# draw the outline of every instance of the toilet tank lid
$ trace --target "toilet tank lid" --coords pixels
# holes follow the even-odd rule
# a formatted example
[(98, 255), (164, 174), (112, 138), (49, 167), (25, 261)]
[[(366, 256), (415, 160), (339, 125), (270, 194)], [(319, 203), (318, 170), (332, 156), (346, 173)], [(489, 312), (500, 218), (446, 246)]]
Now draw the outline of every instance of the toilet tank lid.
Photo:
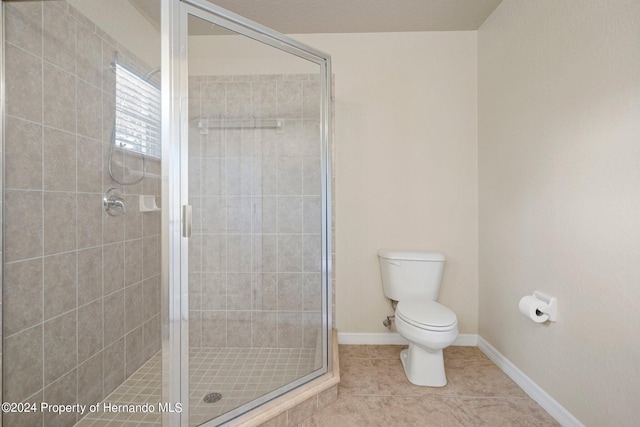
[(444, 255), (440, 253), (436, 252), (418, 251), (401, 251), (381, 249), (378, 252), (379, 257), (386, 259), (397, 260), (404, 260), (427, 261), (444, 261), (445, 259)]

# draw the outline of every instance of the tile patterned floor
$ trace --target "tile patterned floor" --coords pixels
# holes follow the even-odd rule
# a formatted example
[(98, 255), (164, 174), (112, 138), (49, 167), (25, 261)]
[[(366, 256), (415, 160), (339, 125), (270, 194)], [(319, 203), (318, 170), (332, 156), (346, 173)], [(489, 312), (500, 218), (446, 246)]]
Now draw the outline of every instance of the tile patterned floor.
[[(341, 382), (338, 387), (338, 399), (298, 425), (298, 427), (347, 427), (403, 426), (430, 427), (525, 427), (560, 426), (557, 422), (529, 397), (476, 347), (450, 347), (445, 350), (445, 367), (449, 383), (443, 388), (417, 387), (407, 381), (398, 356), (404, 346), (357, 346), (341, 345), (339, 349)], [(230, 407), (251, 399), (265, 387), (273, 387), (312, 366), (314, 357), (295, 350), (290, 353), (279, 349), (259, 349), (254, 352), (231, 352), (214, 349), (195, 349), (191, 355), (192, 363), (191, 382), (195, 405), (190, 408), (194, 425), (225, 411)], [(153, 358), (105, 400), (111, 402), (131, 403), (160, 402), (160, 355)], [(159, 414), (91, 414), (76, 425), (81, 427), (147, 426), (160, 424)], [(213, 389), (222, 391), (228, 400), (214, 409), (209, 405), (200, 405), (202, 394)]]
[(399, 353), (405, 346), (356, 346), (340, 345), (340, 383), (338, 387), (338, 400), (298, 425), (302, 427), (321, 426), (386, 426), (454, 427), (507, 426), (559, 426), (557, 422), (529, 397), (476, 347), (450, 347), (445, 350), (445, 366), (448, 382), (447, 386), (441, 388), (419, 387), (408, 383), (399, 359)]
[[(315, 349), (211, 349), (204, 348), (200, 349), (192, 349), (190, 356), (190, 425), (197, 425), (263, 395), (313, 371), (316, 353)], [(223, 394), (223, 399), (214, 404), (205, 404), (202, 397), (211, 392), (217, 392)]]
[[(190, 425), (195, 426), (239, 406), (314, 370), (316, 359), (315, 349), (282, 349), (192, 348), (190, 354)], [(103, 401), (116, 405), (155, 404), (162, 401), (161, 394), (161, 357), (160, 353), (151, 359)], [(75, 427), (132, 426), (161, 425), (161, 416), (160, 412), (148, 413), (116, 413), (103, 411), (88, 414)], [(203, 397), (210, 392), (222, 393), (223, 398), (216, 403), (208, 404), (203, 402)]]

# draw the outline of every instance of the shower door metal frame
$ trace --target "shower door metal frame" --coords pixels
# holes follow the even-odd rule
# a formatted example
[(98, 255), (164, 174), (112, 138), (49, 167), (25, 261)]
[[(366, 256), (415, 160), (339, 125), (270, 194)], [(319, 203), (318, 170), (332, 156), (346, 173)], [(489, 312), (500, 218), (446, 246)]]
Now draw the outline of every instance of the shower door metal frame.
[(215, 418), (216, 423), (224, 423), (301, 385), (331, 370), (332, 338), (331, 287), (332, 283), (331, 188), (330, 136), (331, 122), (331, 59), (329, 55), (204, 0), (162, 0), (162, 41), (163, 153), (162, 168), (163, 182), (162, 195), (163, 229), (169, 231), (163, 235), (162, 255), (163, 259), (163, 308), (165, 316), (163, 322), (163, 402), (182, 405), (182, 411), (164, 414), (163, 425), (188, 426), (189, 365), (188, 237), (183, 232), (183, 226), (188, 219), (184, 217), (184, 206), (188, 206), (188, 64), (187, 51), (188, 47), (187, 22), (188, 15), (193, 15), (249, 38), (312, 62), (319, 66), (322, 86), (320, 115), (322, 204), (321, 244), (323, 364), (322, 368), (225, 414)]
[[(5, 86), (4, 35), (4, 0), (0, 4), (0, 161), (1, 174), (0, 197), (2, 204), (0, 211), (0, 249), (1, 253), (0, 260), (1, 263), (0, 268), (0, 402), (4, 402), (3, 396), (3, 392), (4, 340), (4, 264), (5, 249), (4, 242), (4, 235), (5, 202), (4, 188), (6, 184), (5, 173), (5, 166), (6, 156), (4, 135), (5, 131)], [(3, 415), (0, 413), (0, 427), (3, 425)]]

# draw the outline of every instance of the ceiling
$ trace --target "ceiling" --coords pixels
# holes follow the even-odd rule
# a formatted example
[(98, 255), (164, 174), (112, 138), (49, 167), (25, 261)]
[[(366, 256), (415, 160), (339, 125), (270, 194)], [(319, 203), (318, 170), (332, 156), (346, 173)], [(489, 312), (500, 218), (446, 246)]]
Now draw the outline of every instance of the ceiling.
[[(402, 32), (421, 31), (451, 31), (476, 30), (503, 0), (269, 0), (213, 0), (212, 3), (285, 34), (318, 33)], [(159, 21), (159, 0), (129, 0), (156, 25)]]

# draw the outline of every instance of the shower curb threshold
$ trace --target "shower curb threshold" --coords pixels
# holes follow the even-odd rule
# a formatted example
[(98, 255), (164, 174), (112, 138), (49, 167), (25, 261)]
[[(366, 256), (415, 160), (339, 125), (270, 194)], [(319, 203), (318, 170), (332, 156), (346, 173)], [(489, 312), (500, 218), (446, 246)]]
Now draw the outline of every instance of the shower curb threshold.
[[(278, 425), (292, 426), (309, 417), (327, 405), (337, 399), (337, 385), (340, 381), (338, 346), (338, 331), (334, 329), (332, 333), (332, 370), (289, 393), (279, 397), (251, 412), (228, 422), (224, 426), (235, 427), (248, 427), (267, 426), (271, 425), (270, 421), (279, 421)], [(321, 394), (333, 388), (333, 392), (329, 393), (321, 398)]]

